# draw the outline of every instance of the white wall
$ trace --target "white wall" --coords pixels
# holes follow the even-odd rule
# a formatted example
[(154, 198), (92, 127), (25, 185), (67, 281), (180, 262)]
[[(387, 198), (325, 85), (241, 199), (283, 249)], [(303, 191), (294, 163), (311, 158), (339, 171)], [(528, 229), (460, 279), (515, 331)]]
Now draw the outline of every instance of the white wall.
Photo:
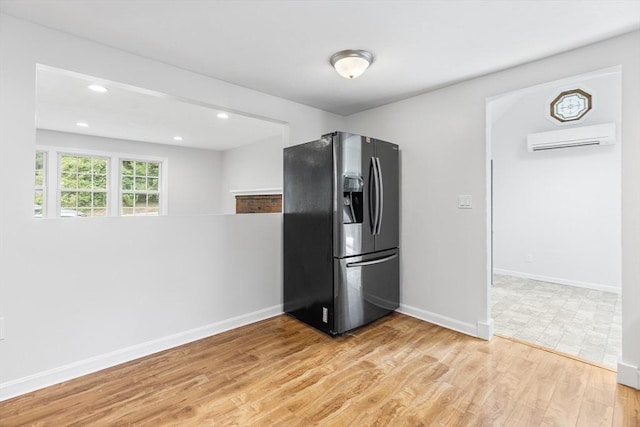
[(92, 136), (38, 129), (36, 135), (36, 143), (40, 145), (136, 155), (144, 155), (163, 158), (167, 158), (168, 194), (168, 215), (207, 214), (220, 214), (220, 185), (222, 173), (222, 154), (218, 151), (175, 146)]
[[(494, 257), (494, 272), (614, 292), (619, 292), (621, 277), (621, 144), (596, 147), (585, 147), (530, 153), (526, 147), (526, 134), (613, 122), (620, 130), (621, 106), (621, 76), (618, 69), (610, 69), (605, 71), (542, 85), (505, 95), (494, 100), (488, 105), (493, 159), (494, 189), (493, 197)], [(581, 87), (593, 95), (593, 108), (582, 120), (569, 126), (559, 126), (548, 118), (548, 103), (564, 89)]]
[[(622, 64), (622, 245), (623, 345), (622, 363), (619, 367), (619, 380), (639, 387), (637, 369), (640, 361), (640, 219), (640, 119), (640, 31), (629, 34), (566, 53), (461, 83), (436, 91), (348, 117), (348, 130), (396, 142), (401, 146), (402, 177), (401, 245), (403, 256), (401, 263), (401, 309), (405, 312), (474, 334), (486, 336), (490, 317), (488, 295), (489, 264), (488, 237), (488, 160), (486, 154), (486, 99), (514, 90)], [(473, 195), (474, 209), (461, 211), (456, 207), (458, 194)]]
[[(283, 142), (281, 137), (276, 137), (222, 152), (221, 204), (221, 212), (227, 214), (235, 214), (235, 196), (229, 190), (250, 190), (270, 188), (277, 188), (282, 189), (283, 181)], [(318, 135), (315, 139), (321, 137)]]
[(79, 221), (33, 219), (33, 155), (37, 136), (34, 128), (36, 63), (44, 64), (192, 100), (287, 123), (289, 143), (301, 143), (345, 126), (342, 117), (163, 64), (0, 14), (0, 285), (0, 316), (5, 319), (6, 338), (0, 342), (0, 399), (24, 392), (260, 318), (281, 312), (281, 215), (274, 214), (239, 216), (193, 215), (129, 218), (87, 218)]

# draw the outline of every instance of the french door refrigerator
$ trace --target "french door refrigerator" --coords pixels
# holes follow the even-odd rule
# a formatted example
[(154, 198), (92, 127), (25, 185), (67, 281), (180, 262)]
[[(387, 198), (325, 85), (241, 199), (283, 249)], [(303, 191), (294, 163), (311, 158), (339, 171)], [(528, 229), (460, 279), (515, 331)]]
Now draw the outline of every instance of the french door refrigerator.
[(283, 227), (284, 283), (284, 311), (298, 319), (331, 335), (341, 334), (373, 321), (395, 310), (399, 305), (399, 153), (397, 144), (344, 132), (334, 132), (314, 141), (284, 149)]

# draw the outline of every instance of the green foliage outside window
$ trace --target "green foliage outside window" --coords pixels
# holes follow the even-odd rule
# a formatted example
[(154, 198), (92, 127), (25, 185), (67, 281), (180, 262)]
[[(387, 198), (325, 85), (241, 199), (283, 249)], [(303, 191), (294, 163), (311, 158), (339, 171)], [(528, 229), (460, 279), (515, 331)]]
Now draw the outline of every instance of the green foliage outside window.
[[(105, 216), (108, 212), (109, 198), (108, 194), (109, 158), (67, 154), (59, 157), (58, 170), (58, 182), (53, 184), (60, 187), (59, 197), (60, 207), (59, 215), (63, 217), (74, 216)], [(160, 211), (160, 162), (124, 160), (121, 163), (121, 192), (122, 215), (158, 215)], [(36, 151), (35, 162), (35, 169), (34, 216), (43, 216), (46, 203), (47, 159), (47, 151)]]
[(151, 162), (127, 160), (123, 160), (121, 166), (122, 200), (122, 215), (158, 215), (160, 210), (159, 193), (160, 164), (157, 162)]
[(36, 152), (35, 167), (35, 185), (40, 186), (44, 185), (44, 169), (45, 153), (38, 151)]
[(34, 216), (39, 217), (43, 216), (45, 204), (44, 194), (44, 190), (46, 178), (45, 173), (45, 168), (46, 154), (41, 151), (36, 151), (35, 162), (35, 177), (34, 182), (35, 186), (34, 199)]
[(103, 216), (107, 214), (107, 202), (108, 166), (107, 159), (98, 157), (63, 155), (60, 159), (60, 169), (61, 191), (60, 195), (61, 211), (61, 216)]

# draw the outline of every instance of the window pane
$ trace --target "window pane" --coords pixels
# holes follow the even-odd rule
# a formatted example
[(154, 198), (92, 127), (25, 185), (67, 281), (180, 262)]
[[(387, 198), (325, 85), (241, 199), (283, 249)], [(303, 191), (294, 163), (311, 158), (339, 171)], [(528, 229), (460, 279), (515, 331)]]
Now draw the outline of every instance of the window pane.
[(77, 188), (82, 189), (92, 189), (93, 185), (92, 184), (92, 174), (88, 173), (80, 173), (82, 174), (78, 174), (78, 181)]
[(146, 182), (146, 178), (144, 177), (136, 177), (135, 180), (135, 190), (138, 191), (146, 191), (147, 189)]
[(99, 208), (106, 208), (107, 204), (107, 194), (105, 193), (94, 193), (93, 198), (93, 203), (94, 207)]
[(44, 198), (43, 191), (41, 190), (35, 190), (34, 204), (39, 206), (42, 207)]
[(148, 165), (148, 170), (147, 175), (151, 177), (158, 177), (159, 175), (159, 163), (155, 162), (149, 162)]
[(44, 195), (43, 190), (35, 190), (34, 203), (34, 216), (38, 217), (42, 217), (44, 212)]
[(38, 151), (37, 150), (35, 160), (35, 186), (41, 186), (45, 185), (45, 162), (46, 156), (44, 152)]
[(71, 207), (75, 208), (77, 205), (77, 201), (76, 192), (68, 191), (64, 191), (62, 192), (61, 193), (61, 207), (65, 208), (66, 207)]
[(91, 212), (91, 216), (105, 216), (107, 215), (107, 211), (106, 208), (95, 208), (95, 206)]
[(122, 162), (122, 172), (120, 172), (124, 175), (133, 175), (133, 161), (125, 160), (123, 161)]
[(149, 194), (147, 199), (147, 203), (150, 208), (158, 208), (159, 206), (159, 195), (157, 194)]
[(149, 178), (148, 181), (148, 190), (151, 191), (158, 191), (158, 179), (156, 178)]
[(75, 173), (67, 173), (63, 172), (61, 175), (61, 187), (64, 188), (70, 189), (74, 188), (78, 188), (78, 175)]
[(96, 159), (94, 158), (93, 172), (96, 174), (105, 174), (106, 176), (107, 170), (107, 160), (105, 159), (99, 159), (101, 158)]
[(77, 195), (78, 206), (81, 207), (91, 208), (92, 204), (92, 194), (89, 192), (78, 192)]
[(136, 194), (135, 197), (135, 206), (137, 211), (137, 208), (142, 208), (146, 207), (147, 203), (147, 195), (145, 194)]
[(60, 159), (60, 183), (63, 190), (60, 194), (61, 205), (60, 216), (64, 217), (87, 216), (105, 216), (108, 211), (108, 201), (106, 191), (108, 187), (108, 161), (104, 158), (88, 156), (78, 156), (62, 155)]
[(40, 170), (44, 169), (44, 165), (45, 153), (41, 151), (37, 151), (36, 153), (35, 162), (35, 168), (36, 170)]
[(122, 215), (158, 215), (160, 211), (160, 196), (157, 192), (159, 191), (160, 171), (160, 162), (151, 162), (123, 160), (121, 170), (121, 184), (123, 193), (121, 197), (122, 207)]
[(146, 209), (148, 210), (147, 211), (145, 215), (150, 216), (158, 216), (160, 211), (159, 212), (159, 207), (154, 207), (156, 208), (150, 207)]
[(122, 197), (122, 204), (123, 208), (133, 207), (134, 203), (134, 199), (133, 194), (123, 194)]
[(34, 216), (38, 217), (42, 217), (45, 213), (44, 209), (46, 204), (45, 200), (46, 172), (46, 153), (42, 151), (36, 151), (35, 158), (35, 175), (34, 183), (35, 187), (34, 198)]
[(89, 157), (78, 157), (78, 172), (91, 172), (92, 170), (92, 159)]
[(60, 169), (64, 172), (77, 172), (78, 168), (77, 165), (77, 158), (73, 156), (63, 156), (60, 161), (61, 167)]
[(147, 163), (145, 162), (135, 162), (135, 175), (138, 176), (146, 176), (146, 167)]
[(44, 171), (42, 170), (36, 170), (35, 175), (35, 185), (38, 186), (42, 186), (44, 183)]
[(125, 190), (133, 190), (133, 177), (131, 176), (122, 176), (122, 189)]
[(103, 189), (103, 190), (107, 189), (107, 175), (98, 174), (94, 176), (94, 180), (93, 187), (95, 189)]

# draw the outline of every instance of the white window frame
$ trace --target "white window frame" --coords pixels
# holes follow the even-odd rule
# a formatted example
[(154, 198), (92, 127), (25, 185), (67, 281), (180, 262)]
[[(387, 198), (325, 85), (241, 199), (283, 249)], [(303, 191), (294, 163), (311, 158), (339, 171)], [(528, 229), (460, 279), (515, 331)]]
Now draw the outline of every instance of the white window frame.
[[(63, 155), (95, 157), (106, 158), (108, 171), (107, 192), (107, 217), (121, 217), (122, 205), (121, 161), (126, 160), (131, 160), (143, 162), (155, 162), (160, 164), (159, 191), (160, 204), (158, 216), (168, 215), (168, 159), (163, 157), (141, 155), (126, 153), (101, 151), (43, 145), (37, 145), (35, 150), (45, 152), (45, 180), (46, 184), (44, 198), (46, 205), (43, 214), (43, 218), (60, 218), (60, 199), (61, 185), (59, 172), (60, 158)], [(127, 217), (142, 217), (134, 215), (127, 215)], [(91, 218), (101, 218), (99, 215)]]
[[(63, 189), (60, 181), (61, 174), (59, 168), (62, 162), (62, 157), (67, 156), (93, 158), (102, 159), (106, 160), (107, 168), (107, 185), (105, 190), (107, 210), (105, 216), (113, 216), (111, 207), (112, 195), (112, 182), (111, 178), (112, 158), (109, 156), (94, 154), (90, 154), (87, 152), (77, 153), (66, 151), (57, 152), (56, 166), (58, 170), (56, 174), (56, 185), (57, 189), (56, 194), (56, 216), (59, 216), (62, 209), (61, 202), (61, 192), (68, 189)], [(76, 189), (80, 192), (84, 192), (84, 190)], [(95, 215), (87, 215), (93, 217)]]
[[(118, 158), (118, 192), (117, 190), (118, 198), (118, 216), (125, 216), (129, 217), (134, 216), (148, 216), (146, 215), (122, 215), (123, 208), (122, 203), (123, 190), (122, 189), (122, 162), (125, 161), (148, 162), (159, 163), (158, 191), (157, 191), (159, 198), (159, 212), (157, 216), (166, 215), (167, 208), (166, 201), (166, 181), (165, 174), (167, 162), (149, 157), (123, 155)], [(132, 193), (137, 194), (134, 190)]]

